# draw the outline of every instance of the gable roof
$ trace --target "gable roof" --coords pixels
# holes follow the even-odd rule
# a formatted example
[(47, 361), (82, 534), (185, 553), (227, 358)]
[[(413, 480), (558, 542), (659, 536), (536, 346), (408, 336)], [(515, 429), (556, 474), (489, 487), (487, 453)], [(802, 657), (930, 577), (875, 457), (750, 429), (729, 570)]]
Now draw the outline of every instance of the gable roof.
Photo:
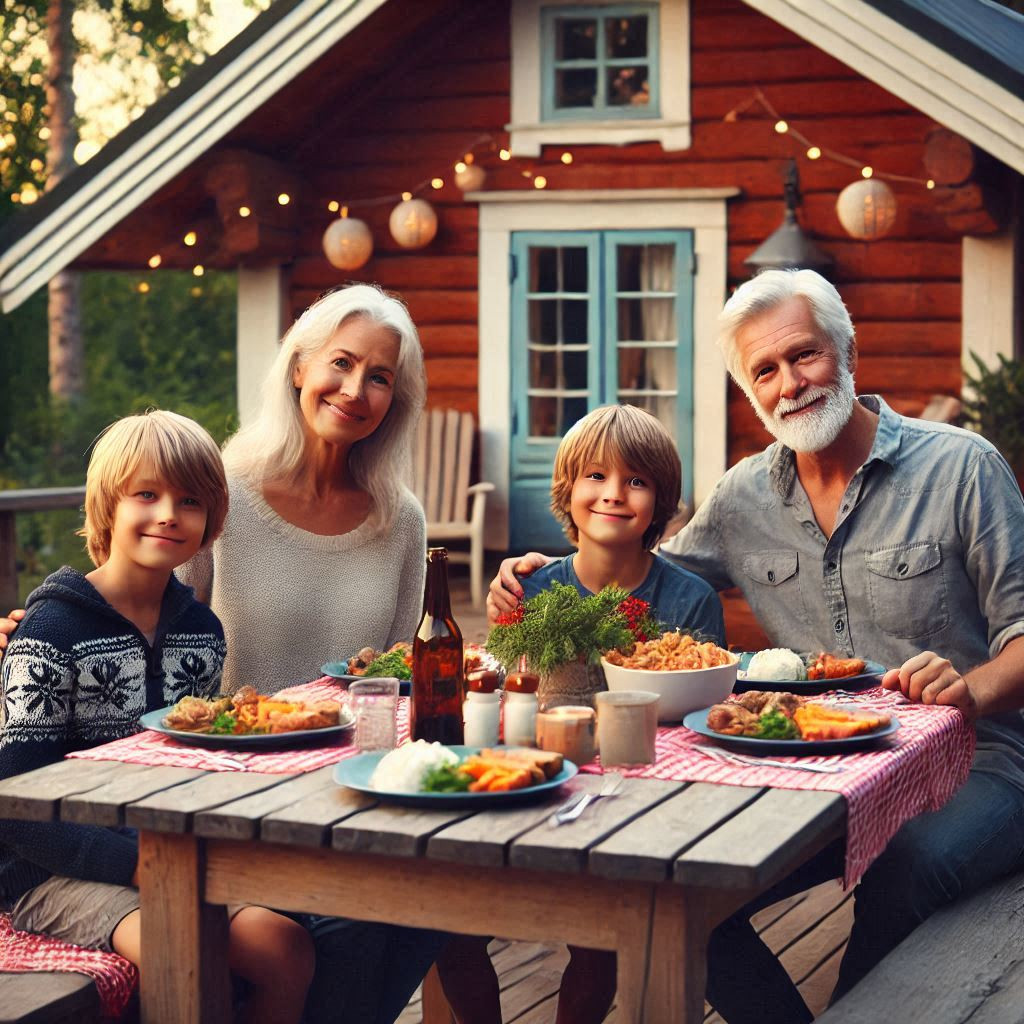
[[(275, 0), (269, 9), (215, 56), (187, 74), (179, 87), (163, 97), (98, 153), (29, 209), (18, 213), (0, 229), (0, 297), (4, 311), (11, 311), (226, 136), (244, 120), (390, 0)], [(1024, 18), (990, 0), (743, 0), (750, 5), (1024, 175)]]

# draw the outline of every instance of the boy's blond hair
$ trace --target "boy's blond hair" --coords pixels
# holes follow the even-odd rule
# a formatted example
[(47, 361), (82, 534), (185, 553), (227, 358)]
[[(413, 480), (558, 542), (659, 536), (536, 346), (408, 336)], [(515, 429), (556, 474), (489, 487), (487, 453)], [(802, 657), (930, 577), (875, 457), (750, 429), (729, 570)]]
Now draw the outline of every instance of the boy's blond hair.
[(145, 463), (158, 478), (181, 490), (192, 493), (202, 501), (207, 511), (207, 520), (202, 544), (206, 546), (219, 536), (227, 513), (228, 495), (224, 468), (219, 449), (207, 431), (193, 420), (169, 411), (151, 410), (143, 414), (122, 418), (105, 429), (94, 444), (87, 471), (84, 528), (77, 533), (86, 539), (88, 554), (95, 565), (100, 566), (108, 560), (115, 511), (130, 478)]
[(678, 510), (681, 493), (681, 464), (675, 442), (659, 420), (642, 409), (629, 405), (610, 405), (597, 408), (578, 421), (563, 437), (556, 454), (551, 487), (551, 509), (571, 541), (576, 544), (579, 538), (578, 528), (571, 518), (570, 505), (573, 485), (589, 463), (620, 463), (649, 479), (655, 490), (655, 500), (652, 521), (642, 538), (645, 549), (651, 549), (663, 535), (669, 522)]

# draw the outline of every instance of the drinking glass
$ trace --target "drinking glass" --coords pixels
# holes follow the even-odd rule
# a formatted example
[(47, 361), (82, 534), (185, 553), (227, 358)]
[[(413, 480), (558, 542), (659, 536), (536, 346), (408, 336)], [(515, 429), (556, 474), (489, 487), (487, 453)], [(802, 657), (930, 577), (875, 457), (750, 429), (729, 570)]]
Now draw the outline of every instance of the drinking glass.
[(396, 744), (396, 716), (399, 682), (397, 678), (381, 677), (351, 682), (348, 688), (349, 705), (356, 719), (354, 743), (361, 751), (392, 750)]

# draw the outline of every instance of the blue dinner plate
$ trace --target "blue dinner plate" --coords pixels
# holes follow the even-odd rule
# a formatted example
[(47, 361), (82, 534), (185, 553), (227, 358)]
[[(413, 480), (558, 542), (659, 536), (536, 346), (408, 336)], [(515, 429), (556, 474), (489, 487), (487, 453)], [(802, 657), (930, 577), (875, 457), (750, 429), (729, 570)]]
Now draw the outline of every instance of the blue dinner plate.
[(754, 756), (773, 755), (805, 756), (848, 753), (874, 746), (893, 734), (901, 727), (898, 719), (890, 716), (889, 724), (873, 732), (840, 739), (809, 741), (803, 740), (762, 739), (754, 737), (726, 735), (710, 729), (707, 723), (709, 708), (689, 713), (683, 720), (683, 725), (694, 732), (711, 739), (723, 747)]
[(190, 746), (255, 751), (265, 751), (304, 746), (330, 746), (339, 743), (355, 724), (354, 717), (345, 708), (341, 709), (339, 725), (313, 730), (302, 730), (284, 733), (249, 735), (226, 735), (186, 732), (169, 728), (163, 724), (163, 720), (174, 707), (170, 706), (150, 712), (142, 716), (139, 721), (142, 727), (165, 735), (176, 741)]
[[(462, 808), (476, 810), (485, 808), (514, 806), (534, 801), (555, 790), (578, 774), (578, 767), (568, 759), (564, 759), (562, 771), (549, 780), (523, 789), (494, 793), (414, 793), (377, 790), (370, 786), (370, 778), (386, 751), (361, 754), (339, 762), (334, 768), (334, 778), (337, 783), (384, 801), (425, 808)], [(460, 758), (480, 752), (480, 748), (461, 745), (448, 745)]]
[[(352, 682), (374, 677), (346, 674), (347, 662), (342, 661), (326, 662), (321, 667), (321, 672), (325, 675), (342, 682), (346, 689)], [(399, 695), (404, 696), (410, 695), (410, 680), (399, 680)]]
[[(733, 692), (742, 693), (751, 690), (790, 692), (803, 695), (813, 695), (837, 689), (847, 690), (852, 692), (871, 688), (879, 685), (881, 677), (887, 670), (884, 665), (873, 661), (866, 661), (866, 671), (860, 674), (836, 679), (810, 680), (791, 680), (785, 681), (767, 680), (738, 676)], [(745, 673), (754, 652), (742, 652), (737, 672)]]

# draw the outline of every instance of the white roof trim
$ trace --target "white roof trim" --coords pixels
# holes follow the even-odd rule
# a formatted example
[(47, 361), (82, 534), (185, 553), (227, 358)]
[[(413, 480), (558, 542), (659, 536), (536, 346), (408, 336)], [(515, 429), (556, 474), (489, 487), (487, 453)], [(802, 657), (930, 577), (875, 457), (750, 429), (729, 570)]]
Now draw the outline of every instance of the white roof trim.
[(829, 54), (1024, 175), (1024, 100), (927, 41), (909, 29), (860, 0), (745, 0), (746, 3)]
[(181, 172), (257, 108), (387, 1), (383, 0), (308, 0), (298, 5), (211, 80), (161, 120), (154, 128), (94, 177), (0, 256), (0, 295), (6, 313), (14, 309), (155, 192)]

